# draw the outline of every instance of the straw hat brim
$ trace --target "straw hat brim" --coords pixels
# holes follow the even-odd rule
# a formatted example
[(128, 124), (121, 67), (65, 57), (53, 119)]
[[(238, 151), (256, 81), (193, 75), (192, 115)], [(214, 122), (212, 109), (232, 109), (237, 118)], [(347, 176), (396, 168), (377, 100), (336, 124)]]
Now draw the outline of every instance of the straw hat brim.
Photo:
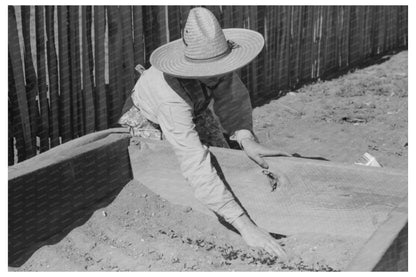
[(229, 28), (231, 29), (223, 29), (224, 34), (226, 39), (234, 42), (240, 46), (232, 49), (230, 53), (224, 57), (217, 60), (202, 62), (192, 62), (185, 58), (184, 53), (185, 46), (181, 38), (157, 48), (151, 55), (149, 62), (159, 70), (173, 76), (192, 79), (204, 77), (208, 77), (226, 74), (238, 69), (252, 61), (261, 51), (264, 45), (264, 40), (262, 35), (256, 31), (245, 29)]

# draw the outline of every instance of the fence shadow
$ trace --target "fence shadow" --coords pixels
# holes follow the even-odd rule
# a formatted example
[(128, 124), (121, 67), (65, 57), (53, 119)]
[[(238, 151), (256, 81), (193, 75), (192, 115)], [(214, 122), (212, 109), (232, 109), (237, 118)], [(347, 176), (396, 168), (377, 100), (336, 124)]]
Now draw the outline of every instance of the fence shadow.
[[(358, 65), (353, 66), (340, 70), (336, 70), (327, 72), (319, 78), (320, 81), (330, 81), (334, 79), (338, 78), (344, 75), (355, 71), (361, 69), (374, 65), (381, 64), (389, 60), (390, 60), (391, 56), (398, 53), (402, 51), (406, 51), (409, 49), (406, 47), (400, 47), (400, 48), (385, 52), (368, 58), (364, 60)], [(298, 83), (295, 87), (293, 87), (266, 95), (262, 95), (252, 100), (253, 108), (260, 107), (280, 98), (284, 96), (288, 93), (298, 90), (303, 87), (314, 83), (318, 81), (318, 79), (316, 79)]]
[[(96, 202), (90, 203), (82, 209), (76, 213), (76, 217), (73, 216), (66, 219), (68, 225), (62, 226), (57, 229), (57, 233), (52, 234), (48, 232), (43, 234), (37, 233), (38, 237), (27, 243), (25, 247), (16, 248), (20, 243), (13, 239), (13, 233), (11, 238), (9, 238), (9, 244), (14, 243), (14, 247), (9, 247), (9, 259), (8, 264), (12, 267), (20, 267), (38, 250), (44, 246), (53, 245), (58, 243), (68, 235), (74, 229), (85, 224), (90, 219), (94, 212), (111, 204), (122, 190), (125, 184), (117, 188), (117, 189), (110, 192), (101, 199), (97, 199)], [(37, 203), (40, 205), (50, 206), (50, 203), (42, 202)], [(56, 210), (47, 210), (46, 213), (54, 213)], [(37, 234), (31, 234), (32, 237)], [(42, 220), (39, 217), (38, 220)]]
[(56, 243), (66, 236), (70, 231), (86, 222), (96, 210), (109, 205), (132, 178), (132, 174), (128, 152), (129, 135), (110, 135), (109, 137), (75, 148), (61, 146), (63, 151), (68, 152), (68, 158), (60, 159), (63, 154), (56, 151), (53, 156), (41, 155), (22, 164), (11, 173), (9, 168), (8, 199), (8, 260), (9, 266), (20, 266), (40, 247)]

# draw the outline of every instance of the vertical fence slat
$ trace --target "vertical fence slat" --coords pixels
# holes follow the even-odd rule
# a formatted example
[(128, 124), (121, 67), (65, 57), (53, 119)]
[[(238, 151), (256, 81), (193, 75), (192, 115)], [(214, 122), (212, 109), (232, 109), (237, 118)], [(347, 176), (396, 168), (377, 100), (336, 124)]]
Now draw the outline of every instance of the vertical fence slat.
[(300, 80), (305, 81), (311, 77), (311, 51), (313, 40), (312, 42), (313, 36), (312, 38), (313, 32), (313, 15), (312, 6), (303, 7), (303, 18), (302, 22), (303, 24), (301, 41), (302, 45), (301, 51), (302, 51), (301, 63), (301, 67)]
[[(255, 106), (256, 104), (256, 100), (261, 100), (258, 98), (263, 98), (263, 96), (266, 92), (264, 88), (264, 79), (265, 73), (264, 66), (264, 62), (266, 50), (264, 46), (262, 50), (255, 60), (254, 73), (257, 79), (254, 93), (255, 96), (251, 100)], [(265, 9), (267, 9), (263, 6), (258, 6), (256, 13), (256, 27), (257, 31), (263, 35), (264, 38), (265, 32), (265, 21), (264, 23)]]
[(21, 122), (22, 135), (21, 138), (16, 137), (16, 139), (21, 139), (24, 152), (20, 157), (19, 161), (26, 158), (26, 155), (30, 157), (35, 153), (32, 142), (30, 120), (25, 87), (23, 75), (22, 59), (20, 55), (20, 45), (18, 36), (15, 12), (14, 7), (10, 6), (8, 8), (8, 47), (11, 63), (11, 67), (9, 70), (9, 74), (13, 74), (14, 84), (14, 89), (17, 95), (16, 98), (16, 106), (18, 109)]
[(70, 67), (70, 57), (69, 40), (68, 42), (69, 34), (69, 30), (68, 26), (69, 22), (68, 15), (68, 7), (64, 6), (58, 6), (58, 33), (59, 65), (59, 75), (60, 97), (60, 132), (62, 139), (63, 143), (73, 139), (72, 108), (71, 80)]
[(233, 7), (231, 6), (222, 6), (223, 13), (222, 18), (223, 16), (223, 24), (225, 24), (221, 27), (226, 28), (232, 28), (233, 26)]
[(72, 105), (73, 129), (74, 137), (78, 137), (84, 135), (84, 125), (83, 102), (81, 88), (81, 69), (80, 52), (80, 48), (79, 13), (79, 6), (69, 6), (69, 36), (70, 54), (71, 58), (70, 62), (71, 68), (71, 83)]
[[(37, 126), (39, 119), (38, 101), (36, 99), (38, 95), (38, 87), (37, 78), (33, 63), (32, 54), (30, 25), (31, 17), (30, 6), (21, 6), (22, 29), (24, 46), (24, 65), (26, 84), (26, 94), (30, 118), (31, 130), (31, 136), (33, 147), (33, 149), (36, 149), (36, 140), (38, 128)], [(36, 155), (33, 152), (32, 155)]]
[(149, 67), (150, 65), (149, 59), (152, 52), (159, 46), (167, 42), (166, 30), (165, 15), (165, 11), (164, 7), (156, 6), (143, 6), (144, 25), (145, 47), (146, 67)]
[(386, 15), (385, 11), (387, 8), (388, 7), (379, 6), (378, 9), (378, 20), (379, 28), (377, 44), (379, 45), (378, 52), (379, 53), (385, 52), (384, 51), (386, 47)]
[(46, 6), (46, 22), (47, 44), (47, 60), (49, 80), (49, 85), (50, 113), (50, 118), (49, 116), (50, 124), (50, 128), (49, 132), (51, 141), (51, 147), (59, 146), (59, 105), (58, 82), (58, 77), (57, 56), (55, 46), (54, 21), (54, 6)]
[[(246, 11), (247, 7), (246, 6), (242, 6), (240, 10), (237, 10), (237, 14), (236, 19), (238, 20), (237, 23), (237, 24), (241, 26), (241, 28), (247, 28), (247, 16), (248, 16)], [(249, 90), (250, 90), (250, 84), (248, 67), (246, 66), (244, 66), (240, 71), (240, 77), (242, 81)]]
[(370, 7), (368, 6), (364, 6), (364, 28), (363, 37), (364, 35), (363, 44), (363, 54), (365, 58), (366, 59), (371, 53), (371, 28), (372, 22), (371, 18)]
[(123, 103), (123, 87), (121, 78), (122, 68), (122, 54), (120, 50), (122, 47), (122, 29), (120, 17), (119, 8), (115, 6), (108, 6), (107, 9), (108, 19), (109, 41), (108, 50), (109, 48), (109, 110), (108, 108), (109, 116), (109, 127), (114, 126), (119, 118), (121, 111)]
[(268, 9), (266, 9), (265, 14), (265, 24), (266, 28), (265, 33), (264, 39), (265, 38), (265, 50), (264, 68), (267, 73), (265, 76), (264, 81), (264, 86), (266, 91), (265, 93), (269, 95), (270, 95), (271, 91), (271, 76), (274, 74), (270, 71), (272, 71), (271, 62), (271, 55), (275, 52), (272, 46), (276, 45), (272, 43), (273, 39), (273, 35), (275, 31), (276, 27), (276, 24), (274, 24), (274, 18), (272, 14), (276, 8), (277, 7), (271, 7)]
[(316, 80), (318, 76), (317, 74), (318, 70), (318, 65), (319, 57), (318, 59), (319, 50), (320, 30), (320, 22), (321, 18), (320, 7), (318, 6), (314, 6), (313, 9), (313, 25), (312, 46), (312, 59), (311, 63), (312, 69), (312, 80)]
[(92, 76), (92, 72), (90, 66), (90, 60), (92, 59), (90, 50), (90, 46), (92, 42), (88, 39), (88, 29), (91, 30), (91, 28), (87, 28), (87, 24), (91, 24), (91, 14), (90, 7), (82, 6), (82, 42), (82, 70), (83, 90), (82, 88), (84, 104), (83, 105), (84, 109), (83, 113), (85, 116), (85, 133), (92, 133), (95, 129), (95, 110), (93, 94)]
[(134, 36), (134, 60), (135, 66), (139, 64), (143, 65), (144, 67), (144, 50), (145, 52), (144, 43), (143, 22), (142, 6), (134, 6), (133, 9), (133, 14)]
[(351, 7), (350, 18), (350, 25), (349, 48), (349, 65), (355, 66), (359, 63), (362, 58), (363, 60), (364, 30), (365, 30), (363, 17), (364, 15), (364, 11), (363, 7), (359, 6)]
[(345, 6), (341, 8), (343, 12), (342, 23), (342, 32), (341, 30), (342, 37), (341, 44), (342, 42), (341, 49), (341, 67), (342, 69), (346, 69), (348, 67), (349, 63), (348, 56), (349, 58), (349, 37), (350, 29), (349, 31), (350, 21), (350, 8), (349, 6)]
[[(17, 96), (15, 84), (15, 80), (13, 72), (12, 58), (10, 54), (10, 49), (8, 55), (8, 94), (11, 107), (10, 109), (11, 115), (10, 121), (12, 125), (10, 127), (12, 134), (11, 133), (12, 149), (16, 148), (17, 154), (17, 163), (26, 159), (26, 153), (24, 137), (23, 132), (23, 127), (22, 120), (19, 108), (18, 96)], [(15, 162), (14, 151), (13, 152), (13, 163)], [(14, 142), (13, 137), (15, 140), (15, 146)]]
[[(251, 98), (253, 102), (257, 99), (259, 95), (258, 86), (258, 70), (257, 72), (260, 62), (260, 57), (264, 51), (262, 51), (249, 65), (249, 69), (251, 82), (251, 86), (250, 90)], [(254, 6), (249, 9), (248, 10), (248, 15), (250, 20), (249, 29), (255, 30), (259, 31), (257, 16), (258, 16), (258, 11), (259, 7), (255, 6)], [(221, 15), (218, 16), (221, 18)]]
[(94, 47), (95, 53), (95, 96), (96, 118), (96, 126), (97, 130), (103, 130), (108, 128), (107, 113), (107, 95), (105, 85), (105, 58), (104, 53), (105, 44), (104, 46), (106, 20), (105, 19), (105, 10), (103, 6), (94, 6), (94, 36), (95, 43)]
[[(13, 103), (11, 102), (10, 95), (11, 93), (9, 88), (8, 97), (8, 166), (10, 166), (14, 164), (14, 154), (15, 156), (14, 149), (13, 129), (13, 120), (12, 122), (13, 114)], [(9, 86), (10, 88), (11, 81), (9, 80)], [(9, 62), (10, 64), (10, 60), (9, 58)]]
[(157, 37), (157, 34), (153, 34), (153, 21), (156, 20), (153, 16), (151, 6), (144, 6), (142, 10), (143, 22), (144, 48), (145, 46), (145, 65), (144, 65), (146, 68), (150, 66), (149, 58), (154, 48), (154, 37)]
[(271, 22), (270, 47), (271, 51), (269, 61), (272, 74), (270, 77), (270, 90), (274, 90), (278, 84), (280, 90), (283, 86), (281, 85), (282, 71), (283, 64), (281, 59), (284, 55), (284, 47), (283, 43), (285, 38), (284, 27), (283, 28), (285, 18), (282, 16), (283, 12), (282, 13), (283, 6), (274, 7), (274, 11), (271, 16), (272, 19)]
[(158, 38), (155, 42), (155, 46), (154, 44), (155, 49), (161, 45), (167, 43), (168, 41), (168, 31), (166, 28), (167, 24), (166, 23), (166, 8), (163, 6), (157, 6), (152, 8), (153, 17), (158, 19), (155, 21), (154, 28), (155, 32), (159, 34), (158, 36), (154, 36)]
[(47, 94), (46, 71), (45, 39), (45, 35), (44, 31), (45, 27), (44, 22), (44, 6), (36, 6), (35, 10), (36, 14), (36, 27), (37, 61), (38, 85), (39, 97), (41, 116), (41, 129), (39, 133), (40, 141), (40, 152), (43, 152), (49, 149), (49, 106)]
[(168, 10), (169, 30), (169, 40), (172, 41), (176, 40), (180, 38), (181, 38), (181, 34), (180, 17), (180, 8), (177, 6), (168, 6)]
[(290, 20), (291, 22), (290, 7), (285, 5), (282, 10), (283, 13), (281, 17), (281, 27), (282, 25), (281, 40), (279, 46), (281, 48), (280, 53), (280, 57), (276, 62), (280, 63), (279, 76), (279, 85), (283, 88), (287, 88), (289, 84), (288, 71), (289, 66), (290, 46), (290, 38), (289, 40), (290, 32)]
[(396, 6), (390, 10), (390, 14), (389, 19), (390, 17), (390, 22), (389, 26), (391, 26), (390, 31), (390, 41), (389, 50), (392, 50), (396, 46), (397, 38), (396, 34), (400, 33), (399, 32), (397, 17), (399, 8), (400, 7)]
[(93, 88), (94, 86), (94, 53), (93, 46), (94, 48), (93, 31), (93, 23), (94, 19), (93, 12), (93, 7), (91, 6), (87, 6), (86, 9), (86, 15), (87, 19), (86, 24), (86, 38), (88, 43), (87, 44), (87, 50), (89, 54), (89, 60), (90, 78), (92, 86)]
[(294, 9), (294, 13), (292, 18), (293, 22), (293, 27), (292, 44), (291, 42), (292, 48), (290, 62), (290, 87), (296, 87), (298, 83), (300, 76), (300, 71), (301, 43), (302, 21), (302, 11), (303, 7), (296, 6), (292, 8)]
[(318, 73), (317, 71), (318, 78), (321, 78), (323, 75), (325, 63), (325, 56), (324, 54), (325, 44), (327, 36), (327, 30), (326, 26), (327, 22), (328, 10), (323, 6), (320, 7), (321, 11), (320, 27), (319, 48), (319, 52), (318, 56), (319, 60), (318, 65)]
[(400, 11), (399, 18), (401, 19), (400, 24), (400, 45), (403, 46), (407, 46), (408, 40), (408, 23), (407, 25), (408, 19), (408, 7), (406, 6), (402, 6), (400, 7)]
[(325, 53), (327, 57), (325, 60), (327, 61), (326, 68), (327, 73), (327, 77), (333, 76), (338, 68), (338, 35), (339, 31), (338, 16), (338, 7), (330, 7), (331, 11), (329, 18), (328, 27), (328, 33), (329, 31), (326, 47)]
[(372, 52), (371, 50), (371, 55), (374, 56), (378, 54), (379, 47), (378, 42), (378, 37), (380, 26), (378, 21), (379, 17), (378, 11), (378, 7), (374, 6), (370, 7), (372, 23), (371, 30), (371, 46)]
[(123, 36), (123, 49), (122, 47), (123, 55), (123, 70), (124, 98), (125, 99), (130, 95), (132, 88), (133, 90), (135, 76), (134, 69), (135, 66), (134, 63), (133, 36), (132, 31), (133, 33), (132, 24), (132, 12), (131, 7), (127, 6), (120, 6), (120, 12), (122, 20)]

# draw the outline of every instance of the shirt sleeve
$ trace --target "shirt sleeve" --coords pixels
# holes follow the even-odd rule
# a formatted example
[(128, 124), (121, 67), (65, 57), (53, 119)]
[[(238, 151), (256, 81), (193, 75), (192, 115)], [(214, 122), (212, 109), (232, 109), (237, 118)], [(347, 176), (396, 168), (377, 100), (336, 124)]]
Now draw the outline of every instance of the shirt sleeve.
[(233, 135), (235, 131), (242, 130), (249, 130), (251, 133), (253, 128), (252, 115), (252, 108), (249, 93), (247, 89), (237, 74), (234, 72), (231, 74), (227, 75), (225, 79), (221, 81), (218, 85), (212, 92), (213, 94), (214, 104), (213, 108), (220, 121), (222, 126), (229, 135)]
[(179, 161), (182, 173), (186, 180), (190, 183), (194, 190), (195, 197), (210, 209), (224, 218), (227, 222), (231, 223), (244, 213), (242, 209), (236, 201), (231, 193), (225, 186), (211, 163), (211, 158), (210, 153), (207, 147), (201, 144), (192, 119), (192, 109), (186, 103), (179, 102), (175, 103), (163, 104), (159, 107), (158, 118), (158, 122), (166, 138), (171, 145)]

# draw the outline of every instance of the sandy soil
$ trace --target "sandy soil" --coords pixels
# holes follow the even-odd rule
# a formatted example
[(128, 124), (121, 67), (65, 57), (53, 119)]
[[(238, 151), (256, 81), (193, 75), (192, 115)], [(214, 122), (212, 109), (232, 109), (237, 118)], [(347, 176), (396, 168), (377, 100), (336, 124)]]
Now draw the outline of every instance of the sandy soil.
[(291, 153), (298, 153), (304, 156), (323, 157), (332, 161), (347, 163), (353, 163), (365, 152), (371, 153), (384, 167), (407, 169), (408, 151), (408, 99), (407, 50), (392, 56), (386, 56), (387, 61), (345, 75), (341, 77), (330, 81), (320, 82), (303, 87), (295, 92), (291, 92), (281, 98), (254, 110), (254, 129), (260, 140), (265, 144), (286, 150)]
[[(13, 271), (63, 271), (67, 270), (96, 271), (265, 271), (273, 270), (292, 271), (335, 271), (344, 269), (363, 243), (352, 238), (332, 237), (308, 233), (294, 235), (287, 237), (277, 237), (289, 255), (290, 260), (284, 263), (269, 255), (252, 250), (245, 246), (239, 235), (225, 228), (215, 219), (188, 208), (170, 204), (154, 194), (141, 184), (135, 181), (128, 184), (110, 206), (99, 210), (83, 225), (73, 230), (58, 244), (41, 247), (22, 267), (9, 269)], [(306, 156), (323, 157), (336, 162), (353, 163), (365, 152), (372, 154), (385, 167), (407, 169), (408, 146), (407, 137), (407, 50), (390, 57), (383, 63), (362, 69), (333, 80), (309, 85), (254, 110), (255, 131), (264, 144)]]

